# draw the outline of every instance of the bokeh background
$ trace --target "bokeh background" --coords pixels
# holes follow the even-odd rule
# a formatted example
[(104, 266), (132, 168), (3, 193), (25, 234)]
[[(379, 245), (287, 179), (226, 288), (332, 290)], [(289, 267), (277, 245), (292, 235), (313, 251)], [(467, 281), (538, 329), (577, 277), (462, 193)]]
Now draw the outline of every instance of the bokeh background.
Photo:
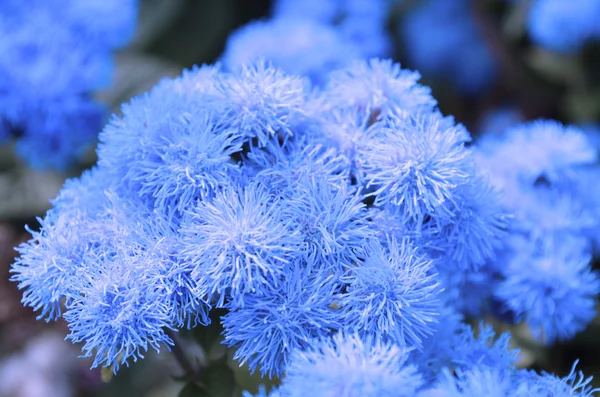
[[(390, 10), (385, 27), (391, 42), (389, 56), (405, 67), (421, 71), (423, 84), (430, 85), (443, 113), (454, 115), (457, 121), (464, 123), (474, 136), (483, 131), (501, 130), (517, 122), (542, 118), (550, 118), (582, 126), (592, 134), (600, 134), (600, 42), (587, 44), (575, 51), (559, 51), (538, 45), (527, 30), (529, 1), (472, 0), (465, 9), (422, 10), (422, 16), (414, 14), (421, 5), (419, 0), (390, 1)], [(25, 225), (36, 228), (37, 220), (50, 206), (48, 200), (55, 196), (66, 178), (77, 176), (96, 161), (93, 149), (69, 172), (31, 170), (13, 155), (11, 146), (0, 148), (0, 330), (0, 396), (29, 397), (106, 396), (178, 396), (183, 385), (176, 377), (181, 371), (168, 352), (157, 355), (151, 352), (146, 359), (120, 371), (115, 378), (110, 379), (99, 370), (89, 370), (92, 361), (77, 358), (78, 347), (62, 340), (68, 329), (61, 321), (49, 324), (37, 321), (31, 309), (22, 307), (16, 284), (8, 281), (10, 266), (16, 254), (13, 247), (30, 238)], [(136, 37), (131, 44), (116, 55), (116, 68), (111, 87), (99, 93), (97, 98), (117, 114), (122, 102), (151, 88), (162, 78), (178, 76), (183, 68), (218, 61), (232, 32), (253, 20), (269, 18), (272, 7), (270, 0), (142, 0)], [(522, 365), (563, 375), (568, 373), (575, 359), (580, 359), (579, 367), (587, 375), (596, 375), (596, 385), (600, 387), (600, 318), (570, 343), (542, 346), (530, 340), (522, 330), (513, 329), (515, 343), (523, 350)], [(231, 361), (235, 374), (249, 390), (255, 392), (257, 382)], [(193, 356), (194, 346), (190, 344), (188, 352)], [(509, 329), (497, 323), (500, 330)], [(449, 4), (454, 0), (441, 0)]]

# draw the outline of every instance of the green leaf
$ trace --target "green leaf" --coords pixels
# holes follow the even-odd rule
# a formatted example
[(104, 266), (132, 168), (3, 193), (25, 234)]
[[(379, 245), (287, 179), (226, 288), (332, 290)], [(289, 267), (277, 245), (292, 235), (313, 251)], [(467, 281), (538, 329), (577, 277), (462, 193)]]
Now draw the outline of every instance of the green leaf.
[(146, 47), (153, 42), (156, 38), (161, 36), (180, 15), (185, 8), (185, 0), (145, 0), (140, 3), (140, 7), (135, 36), (130, 46), (138, 49)]
[(65, 176), (61, 173), (50, 171), (41, 172), (24, 168), (18, 168), (8, 172), (0, 172), (0, 220), (10, 220), (42, 215), (51, 207), (49, 200), (56, 196), (64, 182)]
[(155, 56), (131, 51), (119, 53), (115, 56), (115, 71), (111, 85), (106, 89), (98, 92), (95, 96), (100, 102), (108, 105), (114, 113), (118, 113), (120, 109), (120, 105), (133, 97), (148, 91), (156, 85), (162, 78), (178, 76), (181, 72), (181, 67), (171, 62)]
[(226, 313), (226, 311), (222, 309), (213, 309), (210, 314), (211, 322), (210, 326), (198, 326), (192, 330), (193, 339), (203, 348), (206, 353), (206, 357), (208, 361), (218, 361), (225, 357), (227, 349), (221, 342), (223, 338), (222, 334), (223, 328), (220, 322), (220, 317)]
[(236, 384), (234, 374), (230, 367), (227, 364), (226, 360), (221, 360), (210, 364), (203, 376), (203, 380), (211, 397), (232, 397)]
[(235, 380), (239, 388), (252, 394), (257, 394), (260, 385), (264, 385), (269, 390), (276, 386), (279, 386), (281, 382), (279, 378), (275, 377), (271, 379), (267, 377), (263, 378), (260, 375), (260, 371), (255, 371), (252, 375), (249, 369), (247, 363), (241, 366), (240, 366), (238, 362), (233, 359), (233, 351), (230, 350), (228, 355), (227, 364), (234, 374)]
[(503, 21), (502, 26), (502, 31), (505, 36), (511, 40), (515, 41), (523, 37), (526, 33), (527, 19), (529, 14), (530, 4), (530, 0), (521, 1), (509, 8)]
[(592, 121), (600, 117), (600, 90), (595, 92), (573, 90), (567, 93), (563, 98), (562, 109), (569, 118), (571, 120), (579, 123)]
[(582, 66), (579, 58), (574, 56), (556, 53), (539, 48), (532, 48), (527, 55), (526, 59), (529, 66), (535, 71), (553, 83), (562, 84), (569, 86), (580, 86), (583, 80)]
[(212, 397), (205, 388), (192, 382), (188, 382), (179, 393), (177, 397)]

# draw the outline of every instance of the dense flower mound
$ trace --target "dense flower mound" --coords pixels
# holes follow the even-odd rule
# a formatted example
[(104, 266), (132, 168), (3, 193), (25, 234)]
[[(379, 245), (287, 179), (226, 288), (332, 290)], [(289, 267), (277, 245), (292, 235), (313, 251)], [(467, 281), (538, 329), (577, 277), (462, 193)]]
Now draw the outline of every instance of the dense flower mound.
[(0, 143), (13, 137), (17, 138), (16, 149), (19, 155), (33, 167), (65, 169), (77, 159), (94, 141), (104, 118), (104, 108), (91, 99), (93, 92), (106, 86), (110, 81), (112, 70), (112, 53), (130, 40), (133, 34), (137, 12), (137, 0), (94, 0), (90, 1), (58, 0), (50, 2), (39, 0), (5, 0), (0, 5), (0, 102)]
[[(83, 343), (84, 355), (94, 357), (93, 366), (118, 368), (142, 357), (145, 351), (173, 344), (169, 334), (177, 329), (209, 326), (209, 311), (217, 307), (222, 314), (223, 343), (234, 350), (233, 358), (261, 375), (284, 379), (272, 396), (317, 396), (514, 395), (563, 389), (585, 397), (591, 393), (587, 381), (519, 371), (514, 367), (518, 352), (509, 349), (510, 334), (496, 336), (491, 328), (482, 324), (477, 332), (464, 322), (464, 315), (508, 315), (497, 310), (501, 306), (549, 342), (570, 337), (590, 322), (600, 285), (589, 264), (599, 206), (585, 193), (583, 182), (594, 173), (595, 154), (578, 130), (547, 121), (518, 127), (501, 139), (494, 134), (472, 147), (467, 129), (440, 113), (428, 89), (418, 84), (418, 75), (386, 60), (359, 61), (331, 74), (328, 84), (313, 89), (308, 78), (293, 76), (263, 61), (226, 72), (216, 65), (192, 69), (126, 104), (101, 133), (98, 167), (67, 183), (30, 241), (21, 245), (12, 278), (23, 291), (23, 302), (48, 320), (63, 316), (70, 328), (69, 340)], [(506, 157), (521, 150), (520, 161), (506, 161)], [(574, 244), (556, 244), (573, 238)]]

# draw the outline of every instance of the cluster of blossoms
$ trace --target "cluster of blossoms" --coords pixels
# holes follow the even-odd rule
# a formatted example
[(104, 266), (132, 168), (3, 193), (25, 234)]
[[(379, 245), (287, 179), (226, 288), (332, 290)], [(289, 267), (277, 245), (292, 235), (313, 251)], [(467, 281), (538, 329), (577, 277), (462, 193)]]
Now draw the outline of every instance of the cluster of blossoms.
[(128, 43), (133, 34), (137, 11), (137, 0), (56, 0), (52, 1), (36, 0), (3, 0), (0, 4), (0, 112), (0, 144), (16, 138), (16, 152), (32, 166), (38, 168), (67, 168), (94, 142), (104, 120), (104, 108), (92, 99), (93, 92), (104, 87), (110, 82), (112, 70), (112, 52)]
[(266, 376), (283, 378), (282, 386), (270, 396), (316, 395), (321, 396), (464, 396), (490, 394), (502, 396), (592, 395), (589, 381), (574, 372), (563, 378), (516, 369), (517, 352), (509, 348), (509, 334), (496, 337), (488, 325), (474, 330), (465, 322), (466, 316), (490, 314), (527, 323), (544, 342), (570, 338), (591, 321), (600, 284), (589, 263), (594, 250), (600, 205), (586, 181), (596, 173), (596, 153), (581, 131), (548, 120), (522, 125), (503, 136), (491, 134), (472, 146), (469, 131), (440, 112), (428, 88), (418, 84), (419, 75), (387, 60), (370, 59), (332, 72), (323, 86), (315, 89), (307, 77), (294, 76), (261, 61), (228, 71), (217, 65), (195, 68), (172, 80), (163, 80), (151, 92), (133, 99), (101, 132), (97, 167), (66, 183), (31, 240), (18, 248), (21, 255), (13, 266), (13, 278), (24, 292), (23, 302), (48, 320), (63, 317), (70, 327), (69, 340), (83, 343), (84, 355), (94, 357), (93, 366), (118, 368), (142, 356), (146, 350), (172, 344), (168, 330), (208, 326), (211, 308), (223, 309), (224, 344), (236, 350), (233, 358)]
[[(92, 99), (94, 92), (108, 84), (112, 70), (112, 53), (130, 41), (134, 29), (138, 0), (55, 0), (51, 2), (39, 0), (3, 0), (0, 6), (0, 128), (0, 144), (15, 140), (17, 153), (33, 167), (67, 169), (93, 143), (104, 119), (104, 108)], [(388, 31), (388, 20), (396, 18), (389, 10), (402, 2), (388, 0), (278, 0), (273, 2), (270, 19), (252, 22), (231, 34), (221, 61), (226, 69), (238, 72), (247, 64), (266, 58), (286, 73), (308, 77), (314, 85), (326, 86), (330, 70), (347, 67), (355, 60), (392, 56), (392, 38)], [(482, 28), (484, 21), (476, 21), (473, 0), (420, 0), (408, 5), (408, 11), (396, 21), (399, 42), (410, 64), (428, 76), (445, 79), (455, 85), (462, 94), (472, 95), (480, 93), (496, 82), (499, 67)], [(527, 27), (531, 40), (537, 45), (556, 51), (577, 51), (585, 44), (600, 37), (600, 0), (534, 0), (530, 2), (511, 0), (511, 6), (528, 7)]]

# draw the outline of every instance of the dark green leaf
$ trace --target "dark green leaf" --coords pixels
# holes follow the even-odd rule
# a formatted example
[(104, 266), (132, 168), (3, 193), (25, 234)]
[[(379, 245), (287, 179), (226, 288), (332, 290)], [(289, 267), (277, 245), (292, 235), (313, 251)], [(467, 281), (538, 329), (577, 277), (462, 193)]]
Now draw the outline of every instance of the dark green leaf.
[(191, 383), (187, 383), (179, 393), (178, 397), (211, 397), (211, 396), (204, 387), (198, 385), (194, 383), (190, 382)]
[(192, 330), (193, 339), (203, 348), (207, 355), (207, 359), (213, 361), (221, 359), (223, 357), (226, 350), (223, 350), (220, 343), (223, 339), (222, 334), (223, 328), (220, 322), (220, 317), (226, 313), (226, 311), (221, 309), (213, 309), (210, 314), (211, 322), (210, 326), (198, 326)]
[(229, 367), (224, 359), (220, 361), (211, 363), (204, 374), (203, 380), (206, 385), (211, 397), (232, 397), (236, 384), (234, 374), (230, 367)]

